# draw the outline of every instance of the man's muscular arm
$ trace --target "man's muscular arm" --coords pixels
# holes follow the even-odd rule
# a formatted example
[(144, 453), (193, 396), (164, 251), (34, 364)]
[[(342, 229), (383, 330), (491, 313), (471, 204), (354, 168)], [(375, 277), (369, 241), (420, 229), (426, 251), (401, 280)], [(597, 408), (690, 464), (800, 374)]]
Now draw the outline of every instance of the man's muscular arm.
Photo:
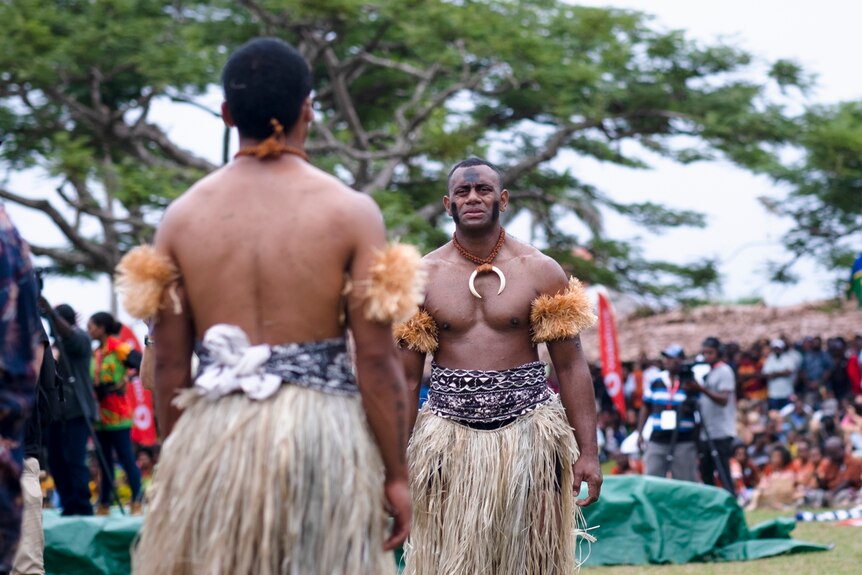
[[(175, 291), (180, 301), (181, 310), (177, 314), (173, 302), (168, 293), (163, 294), (161, 310), (154, 320), (152, 328), (153, 346), (147, 353), (155, 352), (153, 371), (156, 415), (162, 437), (168, 437), (181, 413), (172, 403), (178, 390), (189, 387), (192, 381), (191, 364), (195, 336), (194, 325), (189, 302), (182, 285), (180, 277), (180, 285), (176, 286)], [(171, 248), (175, 226), (172, 222), (170, 208), (158, 229), (155, 244), (157, 251), (174, 261)]]
[(363, 196), (359, 198), (355, 216), (356, 226), (356, 246), (350, 267), (354, 287), (348, 300), (348, 321), (355, 340), (358, 381), (364, 407), (371, 429), (381, 453), (385, 469), (385, 492), (395, 519), (390, 538), (386, 541), (385, 548), (390, 551), (402, 543), (409, 533), (411, 510), (406, 461), (407, 426), (410, 418), (404, 376), (401, 363), (393, 341), (391, 324), (371, 321), (366, 318), (363, 284), (369, 278), (369, 268), (375, 255), (385, 247), (385, 233), (381, 215), (373, 201)]
[(408, 418), (407, 435), (408, 439), (412, 433), (418, 414), (420, 394), (426, 358), (426, 354), (406, 349), (402, 349), (400, 353), (406, 379), (409, 401), (408, 407), (409, 411)]
[[(578, 506), (588, 506), (599, 498), (602, 481), (602, 476), (598, 456), (598, 449), (596, 432), (597, 422), (594, 391), (589, 369), (581, 348), (580, 336), (570, 339), (547, 343), (551, 359), (559, 380), (560, 395), (569, 423), (573, 429), (580, 452), (580, 456), (574, 467), (574, 491), (578, 495), (582, 481), (587, 482), (589, 494), (586, 499), (578, 500)], [(568, 284), (566, 276), (562, 269), (554, 263), (547, 273), (548, 281), (543, 293), (554, 294), (563, 292)]]

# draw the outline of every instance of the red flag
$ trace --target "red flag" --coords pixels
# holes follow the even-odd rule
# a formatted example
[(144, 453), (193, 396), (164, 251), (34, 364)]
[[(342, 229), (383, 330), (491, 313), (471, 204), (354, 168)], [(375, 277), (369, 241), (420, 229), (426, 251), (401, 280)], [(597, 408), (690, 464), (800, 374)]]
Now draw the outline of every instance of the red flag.
[(157, 437), (151, 391), (145, 389), (141, 382), (139, 377), (133, 377), (130, 382), (127, 388), (128, 391), (127, 395), (132, 408), (133, 418), (133, 426), (131, 430), (131, 438), (134, 443), (145, 446), (151, 446), (157, 444)]
[(598, 325), (601, 365), (604, 382), (608, 393), (624, 421), (626, 413), (625, 402), (623, 391), (622, 370), (619, 355), (619, 349), (614, 314), (610, 302), (605, 294), (600, 292), (598, 296), (598, 305), (599, 327)]

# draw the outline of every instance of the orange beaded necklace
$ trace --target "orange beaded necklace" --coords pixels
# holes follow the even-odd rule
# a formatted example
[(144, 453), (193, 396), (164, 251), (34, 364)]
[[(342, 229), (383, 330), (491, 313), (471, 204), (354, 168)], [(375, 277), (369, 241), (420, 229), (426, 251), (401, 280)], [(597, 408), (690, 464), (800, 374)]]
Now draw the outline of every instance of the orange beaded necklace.
[(478, 298), (482, 300), (482, 297), (475, 288), (474, 282), (478, 274), (492, 272), (498, 275), (500, 282), (500, 287), (497, 293), (498, 296), (506, 288), (506, 279), (502, 271), (492, 263), (499, 253), (502, 248), (505, 241), (505, 230), (501, 227), (500, 235), (494, 247), (489, 255), (485, 258), (480, 258), (468, 252), (458, 241), (453, 233), (453, 245), (461, 256), (477, 265), (477, 267), (472, 273), (468, 283), (471, 293)]
[(284, 144), (280, 139), (284, 132), (283, 126), (276, 119), (272, 119), (271, 123), (274, 129), (273, 134), (256, 145), (252, 146), (243, 147), (235, 154), (234, 158), (238, 158), (244, 156), (251, 156), (263, 160), (276, 158), (286, 154), (298, 156), (309, 163), (309, 157), (304, 151), (298, 148)]

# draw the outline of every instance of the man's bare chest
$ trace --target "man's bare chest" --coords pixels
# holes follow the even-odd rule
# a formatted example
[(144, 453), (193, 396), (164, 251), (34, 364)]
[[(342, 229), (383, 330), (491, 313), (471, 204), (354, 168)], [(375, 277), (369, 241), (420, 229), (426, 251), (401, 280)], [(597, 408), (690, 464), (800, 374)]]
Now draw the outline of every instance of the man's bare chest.
[(498, 294), (501, 283), (500, 278), (494, 273), (479, 274), (474, 281), (475, 290), (481, 295), (481, 299), (472, 294), (469, 287), (469, 280), (472, 270), (453, 266), (447, 269), (434, 271), (430, 274), (425, 309), (433, 316), (441, 332), (465, 332), (481, 323), (497, 331), (529, 329), (531, 304), (537, 293), (531, 281), (516, 269), (510, 269), (506, 276), (506, 285), (504, 290)]

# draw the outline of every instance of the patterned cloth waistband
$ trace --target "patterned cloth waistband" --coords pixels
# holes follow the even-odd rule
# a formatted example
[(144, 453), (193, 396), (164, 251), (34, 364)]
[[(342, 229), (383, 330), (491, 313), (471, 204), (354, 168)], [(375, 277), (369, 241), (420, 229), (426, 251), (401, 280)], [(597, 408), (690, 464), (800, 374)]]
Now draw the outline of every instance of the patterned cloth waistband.
[[(352, 360), (344, 337), (316, 341), (273, 345), (250, 346), (239, 334), (245, 335), (234, 326), (215, 326), (208, 331), (198, 350), (200, 362), (194, 385), (204, 395), (215, 398), (234, 392), (243, 392), (254, 400), (266, 399), (285, 383), (336, 395), (358, 396), (359, 392), (355, 381)], [(212, 337), (210, 332), (217, 327), (225, 331), (218, 338)]]
[(546, 367), (543, 362), (535, 362), (502, 371), (490, 371), (451, 369), (433, 363), (427, 404), (434, 415), (468, 424), (475, 423), (488, 423), (514, 419), (529, 412), (553, 399), (554, 395), (547, 386)]

